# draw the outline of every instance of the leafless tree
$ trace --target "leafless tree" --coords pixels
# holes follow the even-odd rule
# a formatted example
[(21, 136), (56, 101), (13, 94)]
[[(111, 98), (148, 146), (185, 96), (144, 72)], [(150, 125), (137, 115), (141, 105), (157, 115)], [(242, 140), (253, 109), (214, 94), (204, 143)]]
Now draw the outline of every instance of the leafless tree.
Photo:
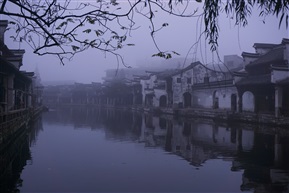
[[(236, 25), (246, 25), (253, 6), (258, 6), (260, 11), (260, 16), (275, 15), (280, 18), (280, 26), (283, 20), (288, 24), (288, 2), (283, 0), (202, 0), (170, 0), (109, 0), (8, 0), (0, 0), (0, 15), (10, 16), (10, 29), (14, 29), (15, 35), (11, 36), (15, 41), (26, 42), (30, 45), (36, 54), (41, 55), (51, 54), (59, 57), (60, 61), (64, 64), (64, 59), (70, 59), (76, 54), (89, 48), (93, 48), (103, 52), (107, 52), (113, 54), (123, 63), (122, 58), (117, 51), (125, 46), (133, 46), (133, 43), (127, 43), (127, 39), (132, 31), (138, 28), (138, 24), (134, 21), (137, 14), (149, 19), (150, 24), (151, 34), (158, 52), (154, 56), (169, 58), (178, 53), (171, 51), (162, 51), (153, 37), (157, 31), (168, 25), (168, 22), (157, 27), (154, 21), (156, 11), (162, 11), (178, 17), (203, 17), (205, 26), (204, 33), (210, 44), (213, 51), (218, 47), (218, 19), (220, 12), (224, 12), (229, 16), (235, 17)], [(201, 4), (203, 7), (201, 14), (197, 15), (197, 9), (192, 6), (196, 2)]]

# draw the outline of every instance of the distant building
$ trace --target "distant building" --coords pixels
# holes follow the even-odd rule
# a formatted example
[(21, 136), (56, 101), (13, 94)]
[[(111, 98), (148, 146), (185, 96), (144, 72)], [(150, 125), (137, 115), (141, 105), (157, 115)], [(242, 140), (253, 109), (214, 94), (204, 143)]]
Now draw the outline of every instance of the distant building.
[(101, 102), (100, 98), (102, 90), (102, 83), (92, 82), (91, 84), (75, 83), (71, 85), (62, 85), (46, 86), (44, 87), (43, 96), (43, 103), (48, 106), (53, 108), (58, 106), (61, 105), (79, 105), (96, 104), (100, 104)]
[(148, 75), (141, 78), (140, 83), (142, 88), (143, 104), (144, 106), (149, 107), (170, 107), (171, 89), (168, 82), (173, 74), (179, 70), (172, 69), (170, 70), (166, 70), (159, 72), (155, 72), (147, 71)]
[(120, 68), (118, 69), (109, 69), (105, 71), (106, 74), (104, 78), (103, 76), (104, 83), (109, 82), (115, 80), (133, 80), (135, 75), (139, 76), (147, 74), (145, 73), (145, 69), (137, 68)]

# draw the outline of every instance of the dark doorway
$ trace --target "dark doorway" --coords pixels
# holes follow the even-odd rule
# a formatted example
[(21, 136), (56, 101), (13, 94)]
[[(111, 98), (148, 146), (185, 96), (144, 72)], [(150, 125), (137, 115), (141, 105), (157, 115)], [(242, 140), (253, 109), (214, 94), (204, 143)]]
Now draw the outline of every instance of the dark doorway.
[(187, 92), (183, 94), (184, 100), (184, 107), (186, 108), (187, 107), (191, 107), (191, 98), (192, 98), (190, 93)]
[(231, 110), (234, 112), (236, 112), (237, 108), (237, 95), (236, 94), (232, 94), (231, 97)]
[(159, 102), (159, 106), (162, 107), (166, 107), (167, 105), (167, 97), (164, 95), (163, 94), (160, 98)]

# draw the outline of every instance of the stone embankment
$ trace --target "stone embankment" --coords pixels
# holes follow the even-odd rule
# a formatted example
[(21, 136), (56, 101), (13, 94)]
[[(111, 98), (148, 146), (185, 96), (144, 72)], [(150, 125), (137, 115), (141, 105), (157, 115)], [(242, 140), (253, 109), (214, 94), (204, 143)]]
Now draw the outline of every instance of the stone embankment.
[(193, 108), (164, 108), (144, 107), (141, 105), (128, 106), (112, 105), (74, 105), (68, 104), (63, 106), (68, 106), (72, 107), (79, 106), (102, 108), (118, 109), (123, 110), (129, 110), (138, 111), (157, 114), (165, 114), (172, 115), (176, 117), (191, 118), (200, 118), (211, 119), (215, 121), (219, 121), (231, 123), (242, 123), (263, 124), (275, 126), (289, 127), (289, 117), (283, 116), (277, 117), (272, 113), (260, 113), (244, 112), (240, 113), (219, 109), (215, 109)]
[(178, 117), (195, 118), (207, 118), (212, 119), (217, 122), (217, 121), (236, 122), (244, 123), (263, 124), (275, 126), (289, 126), (289, 117), (285, 117), (283, 116), (279, 117), (275, 117), (275, 115), (274, 114), (264, 113), (258, 113), (246, 112), (238, 113), (224, 110), (216, 109), (209, 109), (187, 108), (177, 109), (167, 108), (138, 108), (138, 110), (142, 110), (146, 112), (149, 112), (159, 114), (170, 114)]
[(36, 118), (44, 109), (44, 108), (45, 107), (41, 106), (33, 109), (24, 108), (26, 109), (21, 109), (10, 111), (6, 113), (1, 113), (0, 116), (1, 120), (0, 125), (0, 150), (5, 148), (5, 147), (10, 145), (14, 140), (14, 137), (20, 132), (28, 126), (30, 122)]

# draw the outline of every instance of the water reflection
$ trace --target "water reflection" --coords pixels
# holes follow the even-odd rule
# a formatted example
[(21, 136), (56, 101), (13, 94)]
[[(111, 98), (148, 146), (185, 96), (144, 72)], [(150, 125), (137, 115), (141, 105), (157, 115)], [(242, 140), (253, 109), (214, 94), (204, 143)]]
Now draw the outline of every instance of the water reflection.
[[(30, 128), (22, 128), (13, 136), (14, 142), (10, 144), (6, 144), (5, 143), (5, 147), (0, 150), (0, 192), (7, 193), (19, 192), (18, 188), (22, 186), (22, 180), (20, 177), (22, 171), (25, 165), (32, 164), (32, 159), (30, 149), (31, 146), (35, 145), (37, 136), (39, 131), (42, 130), (42, 120), (40, 116), (38, 119), (34, 121)], [(4, 144), (0, 144), (3, 148)]]
[(44, 122), (48, 124), (61, 124), (65, 125), (68, 124), (72, 124), (75, 129), (87, 128), (88, 127), (92, 130), (105, 129), (106, 137), (115, 140), (138, 140), (141, 130), (142, 118), (142, 114), (138, 113), (133, 113), (129, 111), (118, 111), (110, 109), (81, 108), (64, 108), (44, 114), (45, 118)]
[[(280, 129), (265, 127), (261, 127), (246, 125), (233, 125), (217, 124), (203, 120), (176, 120), (170, 116), (157, 117), (150, 114), (134, 113), (127, 111), (123, 111), (92, 109), (61, 109), (67, 113), (59, 112), (47, 116), (47, 121), (60, 121), (65, 124), (72, 123), (75, 128), (79, 128), (83, 125), (89, 126), (93, 129), (97, 128), (101, 128), (105, 129), (106, 137), (113, 140), (130, 140), (144, 143), (146, 147), (161, 147), (166, 151), (177, 155), (189, 162), (192, 166), (197, 168), (201, 167), (207, 160), (220, 158), (226, 160), (230, 160), (232, 164), (230, 169), (232, 172), (243, 171), (242, 183), (240, 181), (240, 190), (244, 191), (267, 192), (281, 192), (288, 191), (288, 187), (289, 177), (288, 173), (289, 161), (289, 132), (284, 129)], [(48, 116), (57, 116), (53, 118)]]
[[(235, 186), (227, 183), (230, 179), (217, 180), (208, 182), (211, 176), (217, 176), (217, 178), (225, 178), (224, 172), (230, 171), (229, 177), (241, 173), (241, 176), (235, 187), (237, 191), (266, 192), (288, 192), (289, 174), (289, 130), (278, 128), (261, 127), (246, 125), (237, 125), (217, 124), (207, 120), (187, 120), (175, 119), (171, 116), (163, 116), (159, 117), (144, 113), (117, 110), (86, 108), (65, 108), (43, 114), (43, 125), (71, 126), (76, 130), (87, 129), (104, 132), (105, 139), (109, 141), (124, 142), (139, 144), (143, 144), (144, 148), (153, 149), (159, 149), (169, 154), (176, 155), (183, 160), (181, 162), (188, 163), (193, 170), (188, 172), (192, 173), (196, 171), (200, 172), (195, 174), (196, 178), (191, 179), (191, 183), (187, 188), (181, 189), (188, 191), (224, 191), (221, 187), (228, 186)], [(29, 146), (34, 143), (39, 130), (34, 130), (22, 143), (22, 151), (18, 153), (18, 163), (19, 167), (13, 170), (18, 171), (18, 176), (13, 181), (10, 177), (9, 180), (16, 187), (20, 185), (19, 175), (24, 165), (32, 160), (29, 150)], [(179, 176), (174, 180), (177, 184), (188, 176), (185, 175), (181, 177)], [(211, 189), (207, 189), (207, 183), (214, 184)], [(229, 163), (226, 167), (219, 160)], [(156, 187), (152, 187), (145, 192), (157, 189)], [(167, 189), (159, 187), (159, 191)], [(128, 171), (133, 169), (126, 166)], [(165, 185), (170, 187), (170, 182)], [(220, 186), (220, 190), (215, 188)], [(11, 152), (16, 151), (12, 148)], [(123, 188), (123, 190), (132, 190)], [(38, 129), (42, 126), (37, 126)]]

